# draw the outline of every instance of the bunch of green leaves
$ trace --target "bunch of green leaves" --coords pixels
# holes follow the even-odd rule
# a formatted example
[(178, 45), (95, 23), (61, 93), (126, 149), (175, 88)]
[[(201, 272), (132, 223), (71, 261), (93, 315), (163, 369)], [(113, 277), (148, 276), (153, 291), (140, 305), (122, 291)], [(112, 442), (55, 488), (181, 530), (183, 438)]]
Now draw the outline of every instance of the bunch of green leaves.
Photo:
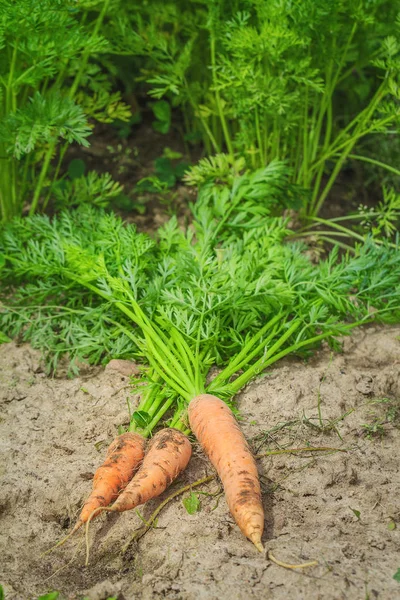
[(90, 204), (100, 207), (105, 208), (121, 197), (124, 188), (118, 183), (114, 181), (109, 173), (98, 174), (96, 171), (91, 171), (86, 175), (82, 174), (77, 177), (65, 177), (59, 181), (53, 189), (54, 203), (58, 209), (70, 207), (75, 207), (84, 204)]
[(5, 263), (0, 260), (2, 293), (6, 307), (2, 306), (0, 331), (8, 331), (12, 337), (17, 335), (42, 350), (48, 371), (55, 370), (61, 357), (68, 356), (70, 375), (78, 372), (79, 364), (85, 361), (93, 364), (101, 362), (111, 355), (118, 358), (127, 358), (135, 352), (135, 346), (122, 330), (125, 322), (112, 302), (104, 302), (102, 298), (70, 277), (66, 264), (68, 252), (72, 253), (74, 248), (82, 249), (82, 262), (86, 255), (95, 256), (102, 255), (107, 262), (112, 276), (121, 271), (121, 256), (129, 260), (129, 267), (139, 282), (144, 304), (152, 306), (157, 302), (157, 288), (150, 285), (145, 287), (143, 283), (149, 279), (155, 268), (155, 259), (151, 251), (154, 242), (148, 237), (138, 233), (133, 226), (126, 228), (114, 215), (96, 211), (93, 207), (83, 204), (79, 211), (65, 212), (51, 222), (47, 217), (37, 215), (28, 219), (16, 218), (4, 228), (2, 235), (2, 247), (10, 259)]
[[(66, 212), (52, 221), (40, 216), (16, 220), (5, 228), (0, 240), (1, 272), (3, 307), (0, 317), (1, 329), (6, 335), (21, 335), (46, 351), (52, 367), (64, 352), (73, 361), (84, 359), (95, 362), (118, 356), (134, 356), (143, 363), (142, 402), (132, 418), (132, 426), (149, 434), (170, 407), (175, 407), (172, 425), (185, 429), (184, 413), (186, 404), (196, 394), (208, 391), (229, 399), (262, 370), (289, 353), (301, 353), (316, 346), (321, 339), (333, 340), (359, 323), (373, 318), (393, 322), (400, 320), (400, 255), (398, 247), (378, 246), (371, 240), (356, 248), (355, 253), (339, 257), (337, 248), (321, 263), (313, 265), (306, 256), (302, 244), (284, 242), (288, 232), (285, 220), (265, 213), (246, 220), (243, 205), (247, 203), (246, 212), (259, 205), (260, 195), (278, 187), (280, 178), (272, 172), (256, 173), (253, 181), (245, 175), (234, 180), (228, 205), (225, 191), (203, 194), (193, 208), (195, 221), (184, 231), (173, 217), (158, 233), (158, 244), (114, 216), (85, 206), (72, 213)], [(210, 369), (216, 364), (222, 371), (208, 384)]]
[[(221, 154), (214, 157), (202, 159), (184, 178), (189, 185), (199, 185), (199, 193), (196, 212), (197, 218), (205, 222), (211, 218), (220, 218), (218, 235), (231, 234), (235, 235), (236, 228), (251, 228), (262, 225), (263, 218), (277, 214), (281, 214), (284, 208), (291, 207), (298, 207), (301, 202), (303, 191), (290, 183), (291, 169), (282, 161), (274, 160), (265, 167), (253, 171), (245, 168), (244, 160), (231, 161), (228, 155)], [(202, 209), (206, 204), (209, 208), (209, 213), (203, 217)]]
[[(252, 0), (215, 0), (205, 3), (192, 0), (188, 2), (161, 2), (143, 3), (139, 12), (127, 5), (113, 25), (124, 44), (125, 50), (136, 57), (136, 67), (142, 71), (139, 79), (148, 82), (150, 95), (182, 109), (187, 139), (195, 139), (201, 134), (208, 154), (228, 151), (232, 164), (239, 155), (245, 157), (247, 164), (255, 169), (276, 158), (288, 160), (292, 170), (292, 180), (310, 191), (303, 207), (306, 215), (317, 216), (347, 160), (352, 156), (363, 161), (362, 155), (352, 153), (359, 142), (371, 134), (393, 131), (398, 126), (399, 70), (399, 1), (365, 0), (347, 3), (340, 0), (307, 0), (300, 2)], [(379, 149), (374, 159), (379, 160)]]
[(154, 175), (143, 178), (136, 184), (135, 189), (136, 193), (146, 192), (160, 194), (161, 195), (176, 186), (177, 182), (182, 180), (190, 165), (184, 160), (182, 160), (182, 153), (173, 150), (167, 147), (165, 147), (161, 156), (155, 159), (154, 164)]
[(390, 238), (399, 231), (400, 217), (400, 194), (396, 193), (394, 189), (383, 187), (383, 200), (372, 210), (367, 207), (360, 205), (359, 212), (361, 220), (361, 226), (368, 231), (374, 238), (378, 239), (385, 236)]
[[(101, 303), (95, 295), (78, 293), (76, 286), (64, 273), (67, 247), (85, 248), (84, 252), (77, 251), (77, 262), (84, 264), (86, 255), (95, 256), (106, 251), (105, 259), (112, 276), (122, 260), (130, 260), (129, 269), (135, 268), (135, 275), (129, 275), (130, 281), (139, 276), (149, 315), (154, 304), (159, 306), (161, 291), (165, 286), (169, 268), (165, 267), (165, 276), (154, 277), (156, 258), (145, 243), (145, 254), (139, 253), (132, 266), (130, 254), (136, 250), (130, 235), (142, 244), (143, 236), (136, 234), (133, 227), (124, 228), (121, 222), (112, 215), (92, 210), (83, 204), (80, 211), (63, 214), (51, 223), (48, 218), (35, 217), (30, 220), (16, 219), (4, 230), (0, 253), (3, 257), (1, 275), (3, 294), (9, 296), (15, 283), (23, 283), (16, 291), (12, 305), (1, 315), (1, 330), (13, 336), (18, 334), (31, 341), (34, 346), (42, 348), (49, 368), (53, 369), (62, 354), (70, 354), (71, 371), (76, 372), (77, 364), (84, 359), (96, 363), (112, 353), (114, 357), (123, 357), (137, 348), (124, 334), (119, 335), (111, 323), (115, 320), (112, 304)], [(263, 172), (239, 178), (231, 190), (229, 185), (205, 187), (202, 195), (195, 207), (198, 236), (204, 236), (204, 232), (213, 232), (214, 243), (236, 231), (242, 225), (254, 227), (269, 215), (269, 208), (261, 203), (278, 201), (284, 194), (287, 170), (282, 164), (268, 166)], [(167, 227), (162, 235), (168, 242), (168, 252), (180, 252), (173, 240), (177, 237), (176, 222), (171, 220), (170, 233)], [(82, 177), (77, 177), (74, 189), (76, 193), (88, 190)], [(185, 277), (185, 266), (181, 265), (181, 273)], [(73, 200), (79, 204), (80, 193)], [(65, 194), (73, 190), (68, 185)], [(10, 260), (4, 265), (6, 254)], [(92, 317), (96, 327), (91, 326)], [(123, 242), (123, 251), (118, 249)]]
[(52, 186), (58, 177), (62, 160), (68, 147), (72, 142), (87, 146), (92, 127), (88, 119), (92, 118), (104, 122), (128, 119), (131, 111), (120, 101), (120, 94), (111, 91), (111, 81), (95, 58), (111, 51), (111, 45), (101, 31), (105, 18), (115, 2), (83, 2), (48, 0), (39, 3), (32, 0), (2, 0), (0, 4), (0, 160), (1, 167), (0, 190), (0, 223), (21, 213), (25, 202), (30, 202), (29, 214), (33, 214), (40, 205), (45, 208), (49, 200)]

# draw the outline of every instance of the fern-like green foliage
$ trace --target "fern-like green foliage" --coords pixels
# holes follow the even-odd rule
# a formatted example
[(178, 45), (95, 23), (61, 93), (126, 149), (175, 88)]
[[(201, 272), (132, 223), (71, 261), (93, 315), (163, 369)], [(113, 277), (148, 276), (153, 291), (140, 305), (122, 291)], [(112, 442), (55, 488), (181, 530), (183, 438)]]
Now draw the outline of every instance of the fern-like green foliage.
[(116, 198), (121, 194), (123, 189), (121, 185), (113, 180), (109, 173), (99, 174), (92, 171), (86, 175), (70, 180), (64, 180), (58, 186), (54, 188), (54, 198), (57, 208), (75, 207), (84, 204), (92, 204), (96, 206), (105, 208)]
[[(171, 407), (174, 413), (169, 422), (173, 426), (186, 430), (185, 406), (196, 394), (207, 391), (229, 400), (249, 381), (267, 367), (287, 354), (308, 352), (324, 338), (337, 347), (336, 338), (358, 324), (373, 320), (396, 322), (400, 321), (400, 254), (398, 246), (376, 245), (371, 238), (356, 248), (354, 253), (340, 256), (337, 247), (316, 266), (308, 259), (301, 244), (286, 242), (289, 233), (285, 219), (272, 216), (271, 209), (286, 193), (288, 170), (283, 163), (272, 163), (267, 168), (233, 177), (231, 184), (210, 182), (204, 185), (193, 210), (193, 223), (184, 231), (173, 217), (159, 231), (155, 241), (114, 215), (84, 204), (75, 211), (65, 211), (52, 220), (44, 216), (15, 219), (0, 234), (0, 329), (3, 338), (18, 336), (41, 349), (49, 370), (55, 370), (61, 357), (68, 359), (70, 374), (76, 373), (82, 361), (97, 363), (120, 357), (134, 357), (143, 363), (143, 373), (139, 382), (143, 400), (133, 415), (131, 427), (148, 435)], [(212, 365), (220, 367), (220, 373), (208, 383)]]
[(383, 199), (374, 210), (362, 205), (359, 208), (361, 227), (376, 239), (385, 236), (389, 238), (396, 234), (399, 230), (400, 218), (400, 195), (392, 188), (388, 188), (383, 186)]
[[(317, 266), (310, 263), (301, 244), (284, 243), (288, 233), (284, 219), (265, 215), (248, 228), (248, 220), (241, 218), (239, 204), (230, 214), (227, 220), (215, 193), (200, 198), (196, 205), (194, 226), (182, 231), (174, 217), (159, 231), (157, 243), (117, 217), (85, 206), (74, 212), (65, 212), (51, 221), (43, 216), (15, 220), (5, 227), (0, 239), (1, 290), (3, 302), (0, 318), (0, 331), (11, 337), (18, 335), (42, 349), (49, 368), (55, 368), (60, 357), (67, 354), (73, 373), (81, 361), (98, 362), (107, 361), (112, 357), (137, 357), (153, 366), (147, 321), (170, 335), (179, 335), (196, 356), (201, 356), (201, 372), (205, 375), (211, 364), (226, 365), (275, 315), (282, 315), (277, 326), (272, 328), (272, 341), (289, 332), (282, 346), (301, 350), (303, 342), (325, 335), (331, 337), (346, 332), (346, 324), (373, 318), (395, 323), (400, 317), (400, 255), (398, 247), (376, 246), (372, 240), (356, 248), (356, 254), (339, 257), (337, 248)], [(236, 222), (236, 227), (226, 226), (230, 219)], [(244, 365), (253, 363), (250, 354)], [(240, 195), (243, 181), (235, 192)], [(290, 333), (294, 322), (297, 330)]]
[[(273, 159), (286, 159), (292, 169), (291, 180), (310, 192), (303, 200), (305, 213), (312, 217), (317, 215), (354, 147), (372, 133), (387, 133), (397, 127), (399, 114), (399, 25), (400, 1), (381, 0), (349, 2), (338, 0), (307, 0), (296, 2), (254, 0), (190, 2), (157, 0), (134, 12), (128, 4), (111, 24), (118, 32), (119, 44), (134, 56), (134, 66), (141, 69), (141, 79), (151, 86), (149, 94), (156, 98), (167, 98), (173, 106), (181, 106), (188, 139), (202, 135), (208, 155), (226, 152), (232, 165), (239, 156), (244, 158), (248, 167), (255, 169), (264, 166)], [(193, 171), (193, 184), (200, 171)]]
[(111, 44), (101, 30), (109, 10), (117, 10), (117, 3), (110, 0), (103, 2), (84, 2), (49, 0), (38, 2), (31, 0), (0, 0), (0, 152), (1, 168), (0, 189), (0, 222), (7, 221), (13, 216), (21, 213), (24, 205), (29, 202), (31, 215), (41, 206), (46, 207), (59, 173), (61, 161), (69, 144), (76, 143), (87, 147), (92, 127), (89, 118), (105, 122), (130, 119), (130, 108), (121, 101), (120, 93), (112, 90), (113, 81), (98, 62), (98, 58), (111, 52)]
[(220, 180), (229, 183), (232, 181), (234, 176), (245, 169), (245, 161), (242, 157), (235, 161), (227, 154), (220, 153), (216, 155), (200, 159), (197, 165), (193, 166), (188, 173), (183, 178), (186, 183), (191, 186), (202, 186), (205, 182)]
[(60, 139), (70, 143), (76, 142), (86, 147), (90, 146), (87, 139), (91, 132), (91, 128), (87, 121), (86, 115), (80, 106), (76, 104), (70, 99), (59, 94), (42, 96), (39, 92), (35, 92), (33, 96), (25, 107), (9, 114), (0, 125), (0, 138), (4, 144), (8, 153), (18, 159), (38, 148), (42, 148), (51, 143), (57, 144)]
[[(15, 288), (15, 296), (7, 311), (1, 314), (2, 322), (0, 328), (31, 341), (32, 346), (42, 348), (49, 369), (55, 368), (60, 356), (69, 355), (71, 373), (77, 372), (78, 364), (84, 360), (94, 363), (99, 362), (110, 353), (123, 358), (132, 354), (132, 342), (120, 331), (124, 321), (114, 308), (112, 302), (103, 302), (101, 298), (67, 275), (66, 263), (73, 265), (73, 271), (87, 283), (96, 278), (98, 273), (92, 263), (102, 255), (111, 276), (117, 276), (122, 270), (122, 261), (129, 257), (132, 286), (135, 278), (142, 283), (149, 278), (154, 269), (155, 259), (150, 250), (155, 245), (149, 237), (136, 233), (135, 227), (124, 227), (122, 221), (111, 214), (101, 213), (84, 204), (80, 211), (62, 214), (51, 222), (46, 216), (34, 216), (28, 219), (16, 219), (4, 228), (2, 237), (10, 259), (9, 270), (1, 272), (3, 290)], [(151, 307), (156, 300), (149, 287), (147, 291)], [(12, 280), (15, 275), (15, 282), (25, 283), (16, 289)], [(149, 303), (147, 297), (143, 297), (143, 303)], [(20, 259), (16, 258), (21, 251)]]

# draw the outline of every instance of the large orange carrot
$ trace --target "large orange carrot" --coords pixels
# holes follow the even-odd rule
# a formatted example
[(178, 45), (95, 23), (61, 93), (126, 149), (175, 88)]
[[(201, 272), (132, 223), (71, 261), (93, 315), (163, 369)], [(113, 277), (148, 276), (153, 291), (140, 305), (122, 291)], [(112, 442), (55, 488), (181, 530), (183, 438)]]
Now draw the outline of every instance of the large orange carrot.
[(217, 397), (207, 394), (203, 394), (196, 397), (190, 402), (188, 411), (190, 427), (215, 468), (223, 484), (229, 509), (236, 522), (245, 536), (249, 538), (259, 551), (263, 550), (261, 539), (264, 527), (264, 513), (261, 500), (261, 493), (256, 464), (246, 441), (232, 412), (226, 404)]
[(81, 527), (88, 520), (90, 516), (97, 508), (107, 506), (116, 499), (119, 493), (129, 483), (144, 457), (146, 440), (139, 434), (129, 432), (118, 436), (108, 448), (106, 459), (104, 463), (96, 470), (93, 481), (93, 488), (91, 493), (84, 505), (79, 518), (71, 534)]
[(166, 428), (156, 433), (151, 441), (140, 469), (114, 503), (109, 510), (124, 511), (132, 509), (161, 494), (186, 467), (191, 457), (191, 445), (187, 437), (181, 432), (172, 428)]

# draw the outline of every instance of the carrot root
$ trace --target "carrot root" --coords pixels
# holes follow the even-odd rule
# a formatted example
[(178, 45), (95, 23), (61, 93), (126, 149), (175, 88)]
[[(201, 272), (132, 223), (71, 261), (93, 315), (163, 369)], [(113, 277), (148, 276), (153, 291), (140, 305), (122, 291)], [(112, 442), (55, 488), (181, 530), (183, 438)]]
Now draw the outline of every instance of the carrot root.
[(71, 533), (75, 533), (95, 513), (97, 508), (107, 506), (118, 497), (119, 492), (128, 484), (143, 459), (145, 451), (145, 439), (137, 433), (129, 432), (118, 436), (109, 447), (107, 453), (105, 462), (96, 470), (93, 481), (93, 488), (91, 493), (84, 505), (79, 518)]
[(100, 507), (95, 508), (89, 516), (85, 524), (85, 541), (86, 553), (85, 566), (88, 566), (89, 562), (90, 551), (89, 528), (92, 519), (96, 517), (101, 512), (113, 512), (112, 507), (98, 506)]
[(196, 397), (190, 402), (188, 410), (189, 422), (192, 430), (216, 470), (223, 484), (228, 505), (231, 513), (242, 532), (254, 545), (262, 553), (263, 547), (261, 542), (264, 526), (264, 513), (261, 500), (261, 492), (255, 460), (232, 412), (226, 404), (217, 397), (207, 394), (203, 394)]
[(48, 549), (41, 554), (40, 557), (41, 558), (48, 555), (49, 554), (66, 543), (72, 536), (75, 532), (75, 527), (70, 533), (60, 540), (53, 546)]
[(179, 475), (186, 468), (191, 456), (191, 445), (187, 437), (181, 432), (172, 428), (166, 428), (156, 433), (150, 443), (142, 464), (139, 470), (114, 503), (109, 509), (120, 512), (132, 509), (146, 502), (150, 499), (159, 496)]
[(252, 533), (248, 535), (248, 539), (251, 541), (259, 552), (263, 552), (264, 551), (264, 547), (261, 541), (261, 536), (259, 532), (258, 531)]
[(277, 559), (273, 554), (272, 554), (270, 550), (267, 555), (267, 558), (279, 566), (283, 567), (287, 569), (291, 569), (293, 570), (306, 568), (319, 565), (318, 561), (311, 561), (306, 563), (296, 564), (289, 564)]
[(77, 531), (81, 528), (84, 523), (84, 521), (80, 519), (79, 519), (74, 526), (68, 537), (71, 536)]

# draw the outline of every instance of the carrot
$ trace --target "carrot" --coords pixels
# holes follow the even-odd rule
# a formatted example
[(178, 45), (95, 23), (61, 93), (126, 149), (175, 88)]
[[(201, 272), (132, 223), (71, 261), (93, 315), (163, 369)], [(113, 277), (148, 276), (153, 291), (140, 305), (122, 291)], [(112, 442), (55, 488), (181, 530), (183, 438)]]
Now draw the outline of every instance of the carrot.
[(166, 428), (156, 433), (151, 441), (140, 469), (114, 503), (108, 510), (121, 512), (132, 509), (161, 494), (187, 466), (191, 456), (191, 445), (187, 437), (181, 432), (172, 428)]
[(97, 508), (108, 506), (111, 502), (117, 498), (118, 494), (128, 483), (144, 457), (146, 441), (140, 434), (129, 432), (118, 436), (111, 444), (108, 449), (105, 462), (96, 470), (93, 481), (93, 488), (91, 493), (84, 505), (78, 520), (70, 535), (71, 535), (83, 525)]
[(207, 394), (201, 394), (193, 399), (189, 405), (188, 412), (190, 427), (216, 470), (223, 484), (229, 509), (236, 522), (245, 536), (250, 539), (259, 551), (263, 550), (261, 539), (264, 527), (264, 513), (261, 500), (261, 492), (257, 469), (253, 456), (232, 412), (226, 404), (217, 397)]

